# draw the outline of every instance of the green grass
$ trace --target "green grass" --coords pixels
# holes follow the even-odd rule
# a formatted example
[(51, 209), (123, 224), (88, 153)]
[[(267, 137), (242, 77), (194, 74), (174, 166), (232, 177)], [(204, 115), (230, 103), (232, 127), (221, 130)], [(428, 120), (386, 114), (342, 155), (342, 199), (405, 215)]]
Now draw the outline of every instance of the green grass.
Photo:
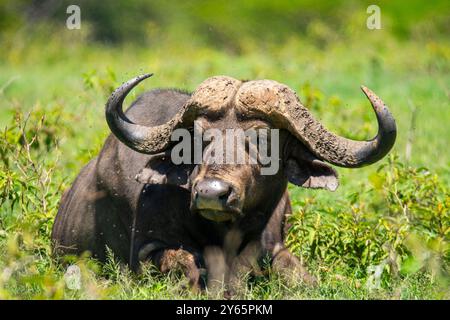
[[(49, 235), (61, 194), (69, 186), (84, 164), (97, 154), (109, 132), (104, 117), (104, 105), (109, 94), (120, 83), (140, 73), (152, 72), (156, 75), (145, 82), (126, 99), (128, 104), (142, 91), (158, 87), (177, 87), (192, 90), (207, 77), (222, 74), (244, 79), (267, 78), (285, 83), (298, 92), (300, 98), (328, 128), (342, 135), (357, 139), (371, 138), (376, 133), (376, 122), (369, 104), (359, 89), (360, 83), (368, 86), (388, 104), (397, 121), (398, 139), (391, 156), (377, 164), (361, 169), (338, 169), (341, 185), (335, 193), (290, 187), (294, 211), (287, 241), (292, 251), (306, 262), (310, 271), (319, 279), (319, 287), (289, 286), (272, 274), (250, 280), (241, 297), (250, 299), (449, 299), (449, 206), (450, 156), (447, 139), (450, 135), (449, 91), (450, 77), (450, 44), (446, 36), (426, 37), (428, 29), (434, 30), (432, 21), (423, 18), (410, 28), (407, 37), (400, 37), (393, 31), (395, 16), (384, 17), (384, 29), (372, 31), (365, 28), (365, 9), (356, 6), (338, 27), (319, 18), (309, 21), (303, 34), (280, 29), (282, 41), (269, 37), (262, 42), (252, 31), (252, 19), (242, 35), (235, 35), (239, 27), (229, 27), (230, 39), (220, 44), (196, 35), (183, 37), (183, 28), (173, 20), (166, 37), (159, 36), (160, 42), (147, 44), (125, 43), (108, 46), (90, 40), (90, 27), (74, 32), (47, 24), (36, 25), (33, 30), (6, 30), (0, 36), (4, 49), (0, 53), (0, 218), (0, 298), (135, 299), (212, 298), (207, 293), (197, 295), (185, 289), (185, 281), (176, 275), (162, 276), (148, 266), (141, 275), (134, 275), (112, 259), (105, 265), (99, 265), (87, 258), (75, 261), (81, 267), (82, 285), (80, 290), (70, 290), (64, 283), (65, 268), (50, 259)], [(196, 14), (203, 19), (218, 13), (206, 6)], [(410, 136), (411, 158), (405, 158), (405, 150)], [(226, 17), (216, 23), (226, 29)], [(413, 109), (417, 111), (415, 123), (411, 122)], [(377, 268), (383, 272), (374, 275)]]

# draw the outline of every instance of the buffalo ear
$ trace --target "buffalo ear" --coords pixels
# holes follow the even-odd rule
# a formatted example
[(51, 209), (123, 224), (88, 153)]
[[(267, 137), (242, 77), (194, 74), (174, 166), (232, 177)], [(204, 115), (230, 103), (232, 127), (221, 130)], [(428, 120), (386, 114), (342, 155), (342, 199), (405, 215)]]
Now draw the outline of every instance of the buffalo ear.
[(305, 146), (298, 141), (288, 156), (285, 166), (285, 171), (290, 182), (298, 186), (309, 188), (323, 188), (331, 191), (335, 191), (339, 185), (337, 172), (332, 167), (316, 158)]
[(177, 185), (185, 188), (189, 188), (189, 178), (194, 167), (194, 165), (187, 164), (175, 165), (171, 160), (170, 153), (163, 153), (152, 156), (145, 166), (135, 177), (136, 181), (145, 184), (166, 184)]

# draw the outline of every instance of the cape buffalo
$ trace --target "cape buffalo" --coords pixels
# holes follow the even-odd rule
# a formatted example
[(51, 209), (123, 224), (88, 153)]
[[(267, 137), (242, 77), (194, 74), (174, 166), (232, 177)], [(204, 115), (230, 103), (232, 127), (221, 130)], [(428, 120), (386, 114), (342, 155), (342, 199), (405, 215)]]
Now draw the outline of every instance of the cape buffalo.
[[(235, 276), (256, 268), (259, 257), (269, 257), (272, 269), (281, 273), (292, 272), (307, 282), (315, 282), (296, 257), (284, 247), (285, 217), (291, 213), (290, 199), (287, 190), (288, 182), (307, 188), (324, 188), (334, 191), (338, 185), (338, 174), (329, 164), (350, 168), (356, 168), (376, 162), (385, 156), (393, 146), (396, 138), (396, 127), (394, 119), (382, 101), (366, 87), (361, 88), (372, 105), (378, 121), (378, 134), (370, 141), (357, 141), (338, 136), (324, 128), (301, 103), (294, 91), (285, 85), (271, 80), (241, 81), (225, 76), (211, 77), (200, 84), (192, 94), (174, 89), (158, 89), (143, 93), (124, 114), (121, 106), (128, 93), (139, 83), (152, 75), (146, 74), (135, 78), (121, 85), (110, 97), (106, 105), (106, 120), (113, 134), (108, 137), (99, 155), (84, 167), (69, 190), (63, 195), (52, 233), (55, 254), (80, 254), (87, 250), (97, 259), (105, 261), (107, 246), (120, 259), (136, 271), (142, 261), (151, 261), (163, 272), (181, 269), (193, 287), (203, 287), (205, 279), (210, 280), (223, 274), (227, 283), (232, 283)], [(269, 175), (260, 174), (263, 166), (260, 162), (247, 164), (223, 164), (211, 162), (173, 164), (170, 153), (176, 144), (171, 138), (173, 131), (182, 128), (192, 132), (214, 128), (221, 132), (230, 129), (246, 130), (250, 128), (279, 129), (277, 173)], [(213, 138), (203, 151), (216, 142)]]

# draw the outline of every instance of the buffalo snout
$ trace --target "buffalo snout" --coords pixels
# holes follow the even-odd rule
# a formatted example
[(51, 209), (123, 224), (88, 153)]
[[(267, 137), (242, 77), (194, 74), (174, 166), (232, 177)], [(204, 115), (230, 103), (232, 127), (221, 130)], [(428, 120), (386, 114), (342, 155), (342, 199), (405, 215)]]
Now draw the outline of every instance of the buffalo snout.
[(240, 214), (239, 203), (234, 187), (229, 183), (221, 179), (215, 178), (205, 178), (196, 182), (193, 187), (192, 202), (192, 208), (205, 218), (216, 221), (224, 221), (233, 220)]

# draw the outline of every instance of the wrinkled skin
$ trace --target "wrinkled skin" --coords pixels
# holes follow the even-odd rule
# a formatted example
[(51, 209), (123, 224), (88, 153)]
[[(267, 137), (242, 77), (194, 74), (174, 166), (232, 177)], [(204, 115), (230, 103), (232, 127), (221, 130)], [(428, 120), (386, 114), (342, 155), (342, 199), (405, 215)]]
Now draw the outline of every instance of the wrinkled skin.
[[(301, 279), (309, 283), (315, 282), (298, 260), (284, 247), (285, 219), (292, 211), (287, 190), (288, 181), (304, 187), (325, 188), (330, 185), (337, 186), (337, 174), (333, 169), (313, 156), (304, 146), (285, 131), (280, 132), (280, 169), (277, 174), (270, 176), (261, 175), (259, 165), (219, 165), (173, 166), (168, 156), (147, 155), (131, 150), (112, 135), (108, 137), (100, 154), (85, 166), (70, 189), (64, 194), (53, 228), (52, 236), (55, 254), (80, 254), (88, 250), (96, 259), (104, 261), (107, 247), (121, 260), (129, 264), (133, 270), (138, 270), (140, 262), (151, 261), (163, 272), (178, 270), (185, 274), (193, 288), (204, 288), (206, 278), (210, 284), (216, 278), (225, 280), (231, 293), (237, 289), (240, 275), (250, 272), (258, 272), (258, 262), (263, 255), (271, 257), (272, 269), (295, 281)], [(176, 90), (154, 90), (142, 95), (126, 112), (127, 117), (135, 123), (151, 126), (165, 123), (175, 114), (191, 96)], [(195, 197), (194, 187), (198, 182), (210, 178), (219, 178), (233, 186), (234, 204), (233, 219), (221, 222), (210, 220), (201, 215), (191, 200)], [(229, 128), (273, 128), (272, 124), (264, 120), (246, 117), (230, 103), (220, 105), (221, 112), (205, 112), (197, 119), (203, 128), (215, 128), (222, 130)], [(165, 183), (158, 183), (162, 177)]]

